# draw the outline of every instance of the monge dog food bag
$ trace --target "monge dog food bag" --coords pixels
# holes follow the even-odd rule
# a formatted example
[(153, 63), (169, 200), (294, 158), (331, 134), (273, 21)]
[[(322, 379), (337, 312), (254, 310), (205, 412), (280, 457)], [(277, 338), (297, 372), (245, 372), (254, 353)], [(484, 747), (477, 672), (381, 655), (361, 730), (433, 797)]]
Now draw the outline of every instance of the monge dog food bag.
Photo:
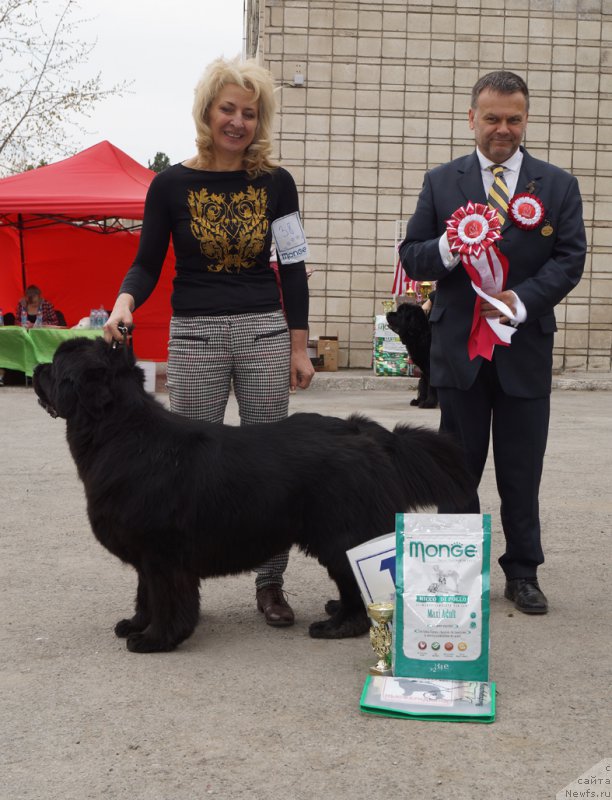
[(488, 681), (489, 623), (489, 609), (490, 515), (465, 514), (396, 514), (396, 608), (393, 629), (393, 671), (395, 676), (417, 678), (433, 678), (468, 681)]

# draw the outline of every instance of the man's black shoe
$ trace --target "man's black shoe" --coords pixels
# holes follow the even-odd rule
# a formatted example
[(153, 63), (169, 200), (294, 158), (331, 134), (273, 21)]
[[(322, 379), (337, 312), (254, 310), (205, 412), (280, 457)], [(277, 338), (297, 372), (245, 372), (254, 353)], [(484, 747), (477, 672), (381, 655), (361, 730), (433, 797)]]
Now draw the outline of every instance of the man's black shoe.
[(548, 610), (548, 602), (541, 590), (536, 579), (526, 579), (520, 578), (518, 579), (507, 580), (505, 590), (504, 596), (508, 599), (514, 602), (515, 607), (520, 611), (527, 614), (545, 614)]

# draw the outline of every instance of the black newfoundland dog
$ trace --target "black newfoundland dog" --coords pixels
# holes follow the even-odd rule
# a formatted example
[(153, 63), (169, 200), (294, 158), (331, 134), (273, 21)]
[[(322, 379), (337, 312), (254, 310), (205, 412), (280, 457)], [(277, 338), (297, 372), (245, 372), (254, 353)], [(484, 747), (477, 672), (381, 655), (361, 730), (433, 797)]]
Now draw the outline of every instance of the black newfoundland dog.
[(169, 651), (192, 634), (199, 617), (199, 579), (246, 571), (293, 545), (319, 560), (337, 585), (340, 599), (327, 603), (328, 618), (310, 625), (310, 635), (316, 638), (342, 638), (366, 633), (370, 623), (345, 551), (395, 528), (395, 513), (448, 502), (462, 502), (474, 488), (455, 445), (435, 432), (399, 425), (392, 432), (360, 415), (345, 420), (311, 413), (296, 414), (279, 423), (244, 427), (196, 422), (171, 413), (143, 388), (143, 374), (128, 348), (113, 348), (102, 340), (78, 338), (61, 344), (51, 363), (36, 367), (33, 384), (41, 405), (54, 416), (66, 418), (69, 447), (85, 487), (89, 519), (95, 536), (110, 552), (137, 569), (138, 581), (134, 616), (116, 623), (115, 634), (127, 638), (127, 649), (136, 652)]
[(417, 390), (417, 397), (409, 402), (410, 404), (422, 408), (436, 408), (438, 404), (437, 390), (430, 385), (430, 361), (431, 331), (428, 317), (420, 305), (413, 303), (401, 303), (395, 311), (388, 312), (386, 316), (389, 327), (397, 334), (407, 350), (412, 360), (421, 372)]

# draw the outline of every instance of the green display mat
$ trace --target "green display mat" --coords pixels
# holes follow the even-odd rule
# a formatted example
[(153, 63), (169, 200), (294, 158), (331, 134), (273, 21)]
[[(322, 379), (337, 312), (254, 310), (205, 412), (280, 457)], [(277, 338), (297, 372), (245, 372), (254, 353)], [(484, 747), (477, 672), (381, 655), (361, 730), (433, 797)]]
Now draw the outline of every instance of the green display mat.
[(494, 682), (431, 680), (427, 678), (417, 678), (383, 677), (368, 675), (360, 699), (360, 708), (365, 713), (394, 717), (433, 721), (491, 723), (495, 721), (495, 709), (496, 695)]

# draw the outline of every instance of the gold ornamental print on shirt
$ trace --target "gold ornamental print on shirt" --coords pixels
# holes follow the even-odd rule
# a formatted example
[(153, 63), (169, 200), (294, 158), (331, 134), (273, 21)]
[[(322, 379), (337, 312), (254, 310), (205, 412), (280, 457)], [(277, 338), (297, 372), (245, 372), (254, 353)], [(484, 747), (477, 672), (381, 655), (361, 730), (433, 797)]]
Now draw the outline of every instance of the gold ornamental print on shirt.
[(189, 190), (187, 201), (191, 217), (190, 229), (193, 235), (200, 243), (200, 251), (208, 259), (207, 270), (213, 272), (239, 273), (243, 269), (248, 269), (254, 266), (257, 257), (263, 249), (269, 225), (266, 215), (267, 203), (267, 192), (265, 188), (257, 189), (249, 185), (246, 190), (234, 193), (210, 193), (205, 188), (199, 191)]

